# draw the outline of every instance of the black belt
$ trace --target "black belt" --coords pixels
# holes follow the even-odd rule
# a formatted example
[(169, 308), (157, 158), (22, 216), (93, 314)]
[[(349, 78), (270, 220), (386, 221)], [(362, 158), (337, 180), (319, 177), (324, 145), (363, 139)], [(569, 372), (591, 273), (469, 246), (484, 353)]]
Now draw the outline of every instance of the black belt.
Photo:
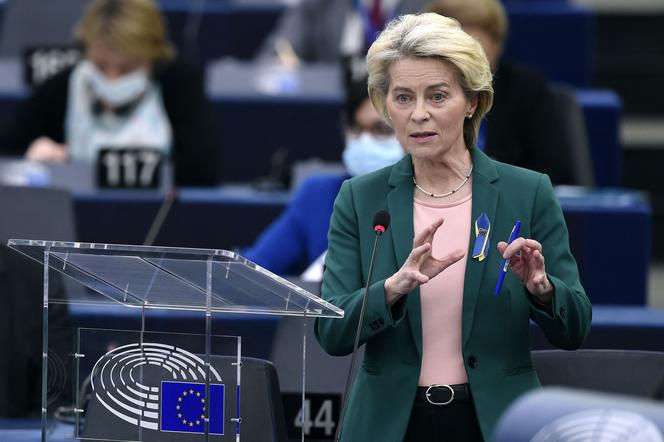
[(417, 386), (416, 399), (428, 402), (430, 404), (439, 406), (443, 406), (458, 402), (467, 402), (471, 401), (471, 396), (469, 384), (454, 384), (450, 385), (444, 384), (437, 384), (429, 386)]

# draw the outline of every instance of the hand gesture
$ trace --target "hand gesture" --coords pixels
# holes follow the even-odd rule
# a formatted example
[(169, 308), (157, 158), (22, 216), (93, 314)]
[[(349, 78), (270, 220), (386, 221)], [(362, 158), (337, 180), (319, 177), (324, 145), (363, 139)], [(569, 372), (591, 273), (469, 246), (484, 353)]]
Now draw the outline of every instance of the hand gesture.
[(542, 251), (542, 246), (539, 242), (532, 239), (527, 239), (519, 237), (510, 244), (502, 241), (496, 245), (503, 258), (508, 259), (510, 267), (513, 273), (525, 286), (530, 293), (537, 298), (538, 301), (545, 305), (550, 303), (553, 296), (553, 287), (548, 278), (545, 271), (545, 261)]
[(390, 307), (402, 296), (422, 284), (426, 283), (448, 267), (464, 257), (466, 251), (459, 249), (439, 258), (434, 257), (431, 252), (433, 239), (437, 230), (444, 222), (444, 218), (440, 218), (422, 231), (413, 240), (413, 247), (408, 257), (400, 269), (385, 281), (386, 302)]
[(48, 162), (65, 162), (68, 158), (67, 146), (63, 144), (59, 144), (47, 137), (40, 137), (33, 141), (26, 151), (25, 155), (26, 159), (33, 161)]

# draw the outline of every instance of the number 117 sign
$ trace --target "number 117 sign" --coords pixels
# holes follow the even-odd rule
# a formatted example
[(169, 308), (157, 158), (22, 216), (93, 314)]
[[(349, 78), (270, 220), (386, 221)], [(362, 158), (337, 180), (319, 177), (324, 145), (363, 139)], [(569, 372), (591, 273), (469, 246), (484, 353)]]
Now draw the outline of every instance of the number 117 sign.
[(145, 148), (106, 148), (100, 150), (97, 163), (97, 183), (99, 188), (125, 188), (152, 189), (159, 188), (161, 183), (162, 153), (155, 149)]

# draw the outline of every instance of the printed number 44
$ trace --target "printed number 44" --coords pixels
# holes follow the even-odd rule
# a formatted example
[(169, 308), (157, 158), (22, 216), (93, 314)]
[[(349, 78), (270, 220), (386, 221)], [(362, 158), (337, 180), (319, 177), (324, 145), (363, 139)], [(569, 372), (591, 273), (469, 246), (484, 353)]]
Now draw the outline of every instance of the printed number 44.
[(309, 436), (312, 428), (317, 429), (323, 429), (326, 436), (332, 435), (336, 424), (333, 420), (333, 404), (331, 399), (324, 400), (321, 406), (318, 410), (313, 421), (311, 419), (311, 403), (310, 399), (305, 399), (303, 410), (299, 411), (295, 418), (294, 425), (295, 427), (304, 429), (304, 434)]

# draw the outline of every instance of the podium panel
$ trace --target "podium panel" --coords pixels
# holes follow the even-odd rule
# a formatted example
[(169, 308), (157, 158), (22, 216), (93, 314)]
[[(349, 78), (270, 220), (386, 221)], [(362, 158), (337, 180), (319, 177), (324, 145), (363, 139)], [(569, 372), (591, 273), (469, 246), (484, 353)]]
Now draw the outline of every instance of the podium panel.
[[(212, 354), (225, 356), (213, 356), (209, 369), (204, 359), (206, 339), (201, 335), (145, 332), (97, 329), (78, 329), (77, 351), (74, 355), (77, 379), (75, 383), (77, 408), (85, 411), (76, 414), (75, 436), (82, 439), (124, 441), (203, 441), (206, 433), (206, 419), (211, 441), (235, 441), (235, 425), (240, 422), (241, 357), (240, 359), (240, 337), (212, 336)], [(209, 387), (205, 382), (209, 376)]]
[[(308, 317), (343, 318), (343, 311), (303, 289), (230, 251), (9, 239), (8, 246), (40, 262), (44, 270), (41, 400), (42, 404), (42, 441), (49, 441), (48, 424), (53, 417), (73, 423), (72, 437), (81, 440), (129, 442), (172, 441), (240, 441), (243, 434), (251, 441), (279, 441), (285, 431), (283, 410), (276, 410), (269, 401), (279, 389), (272, 365), (251, 363), (248, 376), (243, 376), (242, 338), (214, 332), (215, 315), (235, 314), (301, 316), (305, 324)], [(137, 326), (134, 330), (82, 327), (67, 321), (49, 321), (49, 307), (55, 304), (90, 304), (110, 310), (125, 309), (135, 313)], [(200, 334), (178, 333), (147, 329), (145, 312), (151, 309), (200, 311), (201, 315)], [(72, 281), (68, 290), (52, 293), (49, 289), (52, 269)], [(294, 348), (301, 345), (302, 407), (304, 411), (306, 330), (303, 326), (302, 341), (294, 340)]]

